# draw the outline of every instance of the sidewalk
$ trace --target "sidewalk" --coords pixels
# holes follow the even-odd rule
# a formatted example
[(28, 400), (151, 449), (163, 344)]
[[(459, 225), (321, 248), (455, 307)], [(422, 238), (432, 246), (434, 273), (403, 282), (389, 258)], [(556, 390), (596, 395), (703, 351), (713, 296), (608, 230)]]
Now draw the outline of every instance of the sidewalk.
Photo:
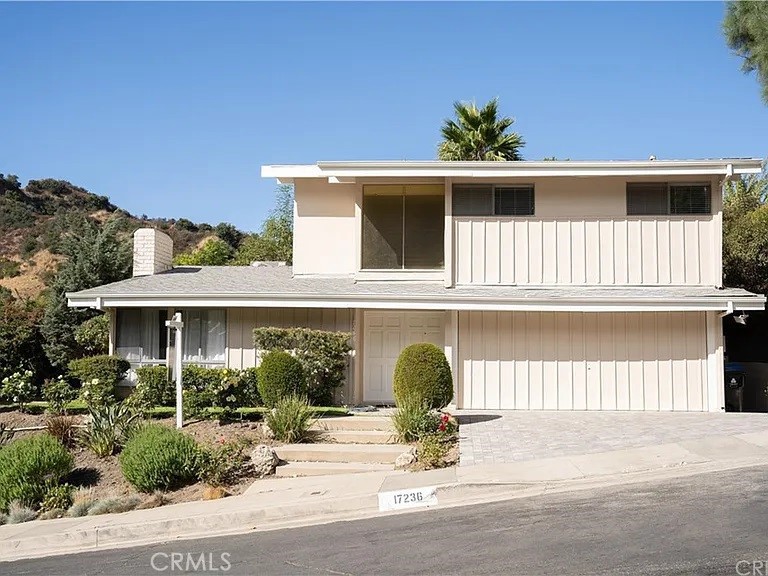
[(17, 525), (0, 526), (0, 561), (108, 548), (126, 547), (172, 540), (299, 526), (413, 511), (419, 508), (394, 512), (379, 512), (379, 493), (429, 487), (436, 488), (438, 508), (533, 496), (547, 493), (577, 490), (684, 476), (722, 470), (768, 464), (768, 432), (754, 432), (592, 454), (551, 458), (504, 464), (468, 466), (414, 473), (396, 472), (377, 472), (319, 477), (277, 478), (256, 481), (243, 495), (212, 501), (192, 502), (118, 514), (31, 522)]

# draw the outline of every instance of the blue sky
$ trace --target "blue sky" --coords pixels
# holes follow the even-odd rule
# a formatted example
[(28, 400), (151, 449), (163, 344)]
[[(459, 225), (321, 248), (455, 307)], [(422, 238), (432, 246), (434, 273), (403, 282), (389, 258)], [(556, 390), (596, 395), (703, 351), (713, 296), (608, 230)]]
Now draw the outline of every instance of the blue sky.
[(23, 181), (46, 177), (63, 178), (109, 198), (132, 213), (230, 223), (255, 231), (273, 204), (275, 183), (260, 177), (261, 164), (314, 162), (318, 160), (434, 158), (441, 121), (451, 114), (453, 100), (500, 98), (502, 112), (518, 119), (514, 127), (526, 138), (525, 159), (553, 156), (583, 159), (761, 156), (767, 155), (768, 113), (755, 78), (741, 74), (739, 59), (728, 52), (719, 28), (725, 5), (718, 3), (394, 3), (152, 3), (0, 4), (4, 43), (0, 59), (0, 126), (0, 172), (17, 174)]

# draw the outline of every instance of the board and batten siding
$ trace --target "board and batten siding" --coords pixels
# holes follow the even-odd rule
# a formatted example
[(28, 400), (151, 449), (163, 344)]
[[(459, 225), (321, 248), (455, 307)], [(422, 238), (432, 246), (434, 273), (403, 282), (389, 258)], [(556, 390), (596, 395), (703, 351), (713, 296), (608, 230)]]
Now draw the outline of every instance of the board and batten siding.
[(289, 308), (229, 308), (227, 312), (227, 367), (239, 369), (256, 366), (256, 352), (253, 339), (253, 330), (257, 327), (274, 327), (281, 328), (300, 327), (320, 330), (353, 332), (353, 309)]
[(516, 285), (696, 285), (721, 286), (720, 232), (720, 214), (711, 215), (685, 216), (556, 218), (454, 217), (454, 264), (456, 284)]
[(708, 386), (715, 363), (708, 365), (708, 341), (706, 312), (584, 313), (522, 312), (463, 312), (459, 313), (458, 346), (459, 407), (480, 409), (708, 411), (719, 399), (714, 399)]

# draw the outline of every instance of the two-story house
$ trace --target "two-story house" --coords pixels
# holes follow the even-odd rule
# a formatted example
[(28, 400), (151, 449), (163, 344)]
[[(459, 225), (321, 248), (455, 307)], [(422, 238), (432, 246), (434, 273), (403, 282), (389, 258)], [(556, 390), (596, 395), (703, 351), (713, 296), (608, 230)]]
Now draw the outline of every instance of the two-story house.
[(258, 362), (251, 331), (257, 326), (302, 326), (352, 332), (355, 350), (342, 400), (348, 403), (391, 404), (393, 370), (399, 352), (410, 343), (429, 340), (443, 348), (454, 373), (456, 407), (484, 409), (723, 411), (724, 405), (722, 316), (736, 312), (765, 308), (764, 296), (722, 287), (722, 181), (762, 170), (758, 158), (678, 161), (416, 162), (322, 162), (311, 165), (263, 166), (262, 175), (295, 185), (294, 266), (261, 265), (248, 267), (171, 267), (171, 239), (157, 230), (136, 231), (132, 279), (68, 295), (70, 305), (106, 309), (112, 316), (111, 349), (136, 365), (163, 362), (173, 353), (165, 335), (164, 321), (179, 310), (185, 322), (183, 361), (242, 368)]

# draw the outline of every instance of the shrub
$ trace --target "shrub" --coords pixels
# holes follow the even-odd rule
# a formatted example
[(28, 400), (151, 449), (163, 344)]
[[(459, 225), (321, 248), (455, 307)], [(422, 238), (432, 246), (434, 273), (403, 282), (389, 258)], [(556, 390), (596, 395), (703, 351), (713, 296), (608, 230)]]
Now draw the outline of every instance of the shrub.
[(453, 396), (453, 384), (450, 366), (442, 350), (434, 344), (428, 343), (417, 343), (404, 348), (399, 356), (394, 370), (393, 383), (394, 396), (398, 405), (408, 397), (420, 398), (430, 408), (440, 409), (446, 406), (451, 400)]
[(316, 405), (328, 405), (332, 403), (335, 389), (343, 385), (346, 379), (349, 355), (351, 348), (349, 342), (351, 337), (350, 333), (316, 330), (301, 328), (255, 328), (254, 333), (254, 342), (257, 349), (267, 351), (277, 350), (292, 351), (304, 369), (307, 382), (309, 401)]
[(72, 495), (75, 488), (67, 483), (58, 485), (51, 486), (46, 493), (43, 499), (40, 507), (42, 511), (50, 511), (60, 509), (67, 510), (72, 504)]
[(292, 395), (302, 395), (306, 393), (306, 381), (304, 371), (300, 362), (288, 353), (276, 350), (267, 353), (262, 357), (258, 372), (258, 388), (260, 396), (265, 406), (271, 408), (276, 406), (279, 401)]
[(48, 403), (48, 410), (55, 414), (61, 414), (66, 412), (66, 406), (77, 398), (78, 394), (76, 390), (69, 384), (63, 376), (59, 376), (58, 378), (46, 380), (43, 385), (42, 390), (43, 399)]
[(78, 429), (76, 420), (73, 416), (60, 415), (58, 416), (51, 416), (47, 418), (45, 424), (46, 432), (61, 442), (65, 446), (69, 448), (74, 446)]
[(35, 388), (32, 382), (33, 374), (29, 369), (24, 371), (18, 371), (6, 377), (2, 381), (2, 388), (0, 388), (0, 395), (9, 401), (17, 405), (20, 411), (24, 411), (26, 405), (34, 398)]
[(306, 397), (293, 394), (278, 400), (274, 408), (264, 416), (267, 424), (277, 440), (288, 443), (296, 443), (305, 441), (311, 438), (310, 428), (314, 422), (312, 413)]
[(204, 455), (200, 479), (211, 486), (225, 486), (234, 484), (242, 478), (248, 468), (249, 456), (245, 453), (248, 443), (235, 441), (224, 443), (207, 450)]
[(173, 489), (196, 481), (201, 470), (202, 460), (202, 451), (193, 438), (177, 430), (154, 424), (150, 424), (141, 428), (126, 444), (119, 458), (122, 472), (127, 481), (141, 492), (150, 492), (157, 489)]
[(76, 328), (74, 335), (75, 340), (87, 355), (103, 355), (107, 354), (109, 347), (109, 316), (105, 314), (101, 314), (86, 321)]
[(114, 386), (123, 379), (130, 368), (130, 363), (126, 360), (117, 356), (101, 355), (97, 355), (70, 361), (68, 367), (70, 374), (79, 380), (84, 383), (96, 379), (109, 385)]
[(256, 387), (256, 369), (241, 370), (222, 368), (209, 368), (193, 365), (185, 367), (183, 371), (184, 403), (185, 415), (201, 415), (206, 408), (219, 408), (223, 410), (225, 416), (231, 415), (236, 408), (247, 406), (256, 406), (259, 402), (259, 396)]
[(7, 524), (15, 524), (24, 523), (33, 520), (37, 517), (37, 512), (31, 507), (27, 506), (20, 502), (15, 501), (10, 503), (7, 519)]
[(391, 417), (396, 434), (399, 441), (407, 443), (415, 441), (428, 434), (435, 432), (440, 424), (440, 419), (419, 396), (412, 395), (402, 399), (397, 408)]
[(91, 516), (112, 513), (120, 513), (133, 510), (141, 503), (141, 497), (134, 495), (121, 498), (107, 498), (93, 502), (88, 508), (87, 515)]
[(83, 383), (80, 390), (80, 398), (86, 405), (90, 409), (111, 405), (116, 402), (116, 389), (115, 384), (95, 378)]
[(0, 513), (0, 526), (4, 525), (8, 523), (8, 515), (4, 513)]
[(417, 460), (424, 469), (441, 468), (447, 465), (445, 458), (449, 450), (449, 446), (444, 437), (438, 434), (425, 434), (421, 439), (417, 451)]
[(70, 473), (73, 467), (73, 457), (59, 441), (47, 434), (37, 434), (17, 440), (0, 450), (0, 510), (4, 510), (13, 501), (17, 500), (25, 505), (36, 506), (42, 501), (50, 486), (58, 483), (60, 479)]
[(158, 406), (173, 406), (175, 403), (175, 387), (170, 378), (169, 372), (167, 366), (143, 366), (136, 369), (137, 379), (137, 383), (130, 397), (131, 402), (145, 411)]
[(81, 439), (82, 445), (98, 456), (103, 458), (111, 455), (126, 443), (137, 427), (136, 419), (138, 415), (128, 403), (120, 403), (109, 405), (93, 407), (89, 409), (89, 421)]

